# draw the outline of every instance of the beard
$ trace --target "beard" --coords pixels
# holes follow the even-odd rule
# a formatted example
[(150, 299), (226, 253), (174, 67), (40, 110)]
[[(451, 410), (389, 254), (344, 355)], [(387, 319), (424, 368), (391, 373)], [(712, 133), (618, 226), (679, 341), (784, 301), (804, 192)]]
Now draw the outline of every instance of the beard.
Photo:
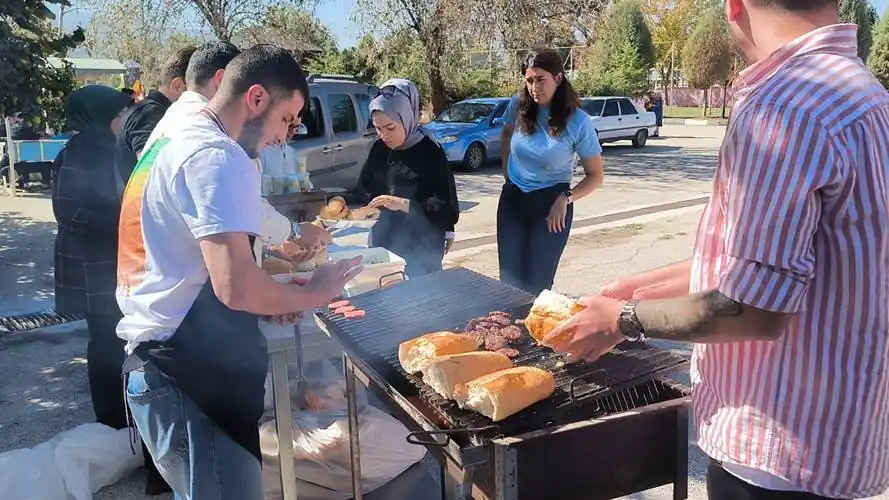
[(256, 159), (259, 157), (261, 147), (260, 142), (269, 113), (268, 110), (261, 115), (245, 122), (240, 135), (237, 139), (237, 143), (244, 149), (249, 158)]

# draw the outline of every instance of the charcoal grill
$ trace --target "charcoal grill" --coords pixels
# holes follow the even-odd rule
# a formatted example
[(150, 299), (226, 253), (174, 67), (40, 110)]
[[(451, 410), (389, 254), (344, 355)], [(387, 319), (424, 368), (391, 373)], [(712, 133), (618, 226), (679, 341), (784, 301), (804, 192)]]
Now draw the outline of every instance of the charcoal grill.
[(644, 345), (624, 344), (594, 363), (565, 364), (562, 357), (528, 339), (514, 346), (520, 353), (514, 360), (517, 365), (535, 365), (553, 373), (558, 388), (550, 398), (496, 424), (479, 414), (459, 409), (453, 402), (440, 397), (418, 378), (404, 372), (397, 361), (398, 344), (433, 330), (461, 330), (470, 319), (498, 310), (510, 312), (516, 319), (526, 316), (534, 296), (463, 268), (454, 268), (350, 298), (351, 303), (368, 312), (364, 318), (347, 320), (331, 311), (316, 313), (317, 324), (343, 347), (349, 405), (354, 497), (361, 500), (356, 408), (354, 398), (356, 381), (374, 391), (411, 432), (408, 441), (425, 446), (442, 465), (442, 482), (446, 498), (466, 498), (508, 500), (552, 498), (586, 500), (611, 499), (673, 482), (675, 499), (687, 499), (687, 457), (689, 389), (664, 376), (687, 365), (685, 357)]

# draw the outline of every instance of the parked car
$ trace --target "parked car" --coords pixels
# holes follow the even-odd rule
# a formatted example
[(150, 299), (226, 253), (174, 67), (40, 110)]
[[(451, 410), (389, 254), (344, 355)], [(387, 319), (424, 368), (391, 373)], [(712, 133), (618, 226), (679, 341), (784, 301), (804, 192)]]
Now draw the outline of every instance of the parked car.
[(425, 126), (435, 137), (444, 150), (450, 162), (459, 163), (467, 170), (477, 170), (485, 165), (488, 159), (498, 159), (500, 155), (500, 136), (503, 126), (503, 117), (509, 102), (509, 98), (479, 98), (462, 101), (452, 105)]
[(288, 144), (306, 159), (307, 169), (315, 186), (329, 191), (354, 191), (358, 185), (361, 171), (377, 135), (370, 119), (369, 104), (378, 91), (377, 86), (360, 83), (351, 77), (335, 75), (311, 75), (309, 81), (311, 99), (307, 104), (300, 131)]
[(626, 97), (591, 97), (581, 99), (583, 110), (590, 116), (599, 136), (600, 143), (611, 142), (619, 140), (631, 140), (634, 147), (640, 148), (645, 146), (650, 135), (656, 130), (656, 117), (654, 113), (646, 111)]

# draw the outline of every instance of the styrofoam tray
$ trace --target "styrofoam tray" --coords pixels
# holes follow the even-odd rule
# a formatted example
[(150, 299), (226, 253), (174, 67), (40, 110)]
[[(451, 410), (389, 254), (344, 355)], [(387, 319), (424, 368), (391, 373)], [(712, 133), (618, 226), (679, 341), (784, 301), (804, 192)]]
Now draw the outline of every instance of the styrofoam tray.
[(354, 258), (358, 256), (362, 256), (362, 264), (365, 268), (377, 266), (402, 266), (406, 263), (403, 258), (381, 247), (373, 247), (371, 248), (350, 250), (331, 252), (327, 255), (331, 261)]
[(349, 229), (370, 229), (377, 223), (378, 219), (364, 220), (340, 220), (336, 221), (334, 220), (320, 219), (326, 230), (332, 234), (334, 234), (345, 231)]

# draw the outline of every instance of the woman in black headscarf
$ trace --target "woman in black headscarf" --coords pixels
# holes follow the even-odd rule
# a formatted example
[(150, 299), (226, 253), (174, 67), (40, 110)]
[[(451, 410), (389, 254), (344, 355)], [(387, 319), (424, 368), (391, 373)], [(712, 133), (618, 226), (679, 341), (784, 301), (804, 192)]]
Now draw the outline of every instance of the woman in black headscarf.
[[(120, 127), (120, 116), (133, 100), (130, 95), (108, 87), (93, 85), (75, 90), (65, 102), (67, 126), (76, 132), (56, 159), (54, 166), (56, 173), (52, 194), (53, 208), (58, 225), (55, 247), (55, 307), (58, 314), (80, 313), (86, 315), (90, 338), (87, 349), (88, 375), (92, 404), (98, 422), (116, 429), (127, 428), (126, 406), (123, 394), (122, 367), (125, 358), (124, 341), (116, 336), (116, 327), (122, 316), (115, 298), (119, 216), (120, 204), (114, 172), (115, 135)], [(151, 457), (147, 456), (148, 477), (146, 493), (155, 494), (170, 490), (152, 464)]]

